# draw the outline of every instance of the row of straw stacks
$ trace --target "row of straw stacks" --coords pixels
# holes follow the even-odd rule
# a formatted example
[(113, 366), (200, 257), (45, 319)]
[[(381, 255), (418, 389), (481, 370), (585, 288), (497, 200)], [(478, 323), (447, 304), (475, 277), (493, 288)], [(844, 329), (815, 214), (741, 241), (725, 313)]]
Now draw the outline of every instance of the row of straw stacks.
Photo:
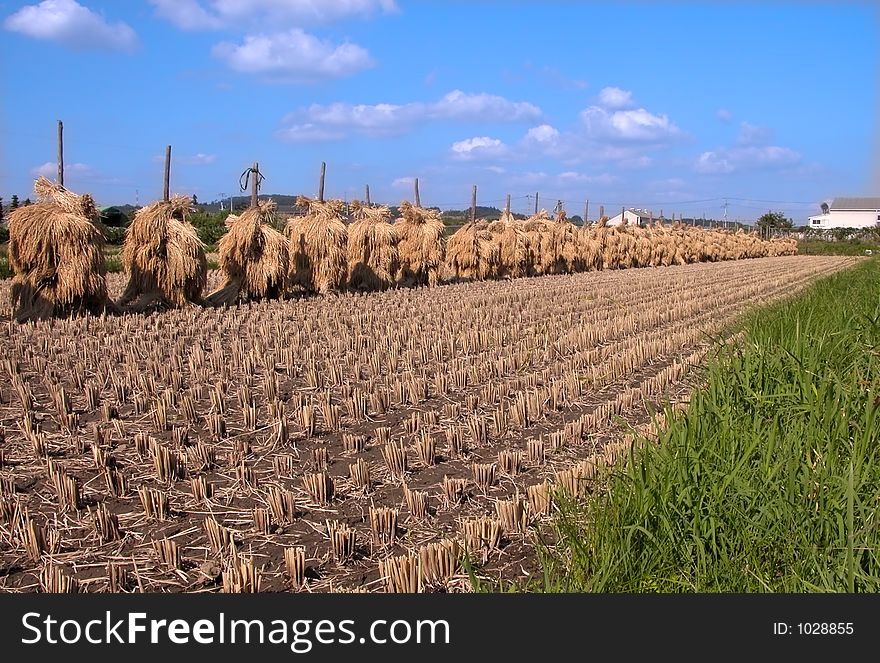
[(228, 231), (219, 242), (219, 266), (226, 279), (220, 289), (206, 296), (207, 266), (205, 247), (187, 218), (192, 211), (189, 197), (179, 196), (141, 208), (129, 226), (121, 255), (129, 283), (118, 303), (110, 300), (106, 284), (102, 234), (95, 205), (89, 194), (78, 196), (40, 177), (34, 187), (40, 202), (9, 214), (9, 261), (14, 274), (11, 300), (17, 321), (90, 313), (139, 312), (196, 305), (223, 306), (241, 302), (279, 298), (291, 293), (324, 294), (349, 288), (370, 292), (395, 287), (435, 286), (444, 281), (502, 279), (606, 269), (676, 265), (699, 262), (794, 254), (798, 245), (790, 240), (764, 241), (740, 230), (735, 233), (656, 223), (648, 227), (608, 226), (605, 216), (595, 225), (579, 228), (567, 220), (563, 211), (551, 218), (545, 211), (519, 221), (507, 210), (498, 221), (471, 221), (444, 241), (444, 226), (438, 211), (401, 203), (401, 217), (392, 223), (389, 208), (353, 203), (354, 221), (347, 226), (342, 201), (319, 201), (300, 196), (297, 201), (308, 213), (288, 220), (283, 232), (277, 230), (276, 205), (266, 200), (227, 220)]

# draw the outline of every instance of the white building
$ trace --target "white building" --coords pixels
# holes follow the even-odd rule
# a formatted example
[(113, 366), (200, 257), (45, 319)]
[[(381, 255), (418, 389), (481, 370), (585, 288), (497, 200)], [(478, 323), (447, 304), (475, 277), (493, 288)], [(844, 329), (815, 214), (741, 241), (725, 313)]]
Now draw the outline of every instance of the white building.
[(620, 226), (625, 215), (628, 225), (632, 225), (647, 226), (652, 222), (653, 218), (652, 214), (645, 210), (639, 209), (627, 209), (608, 220), (606, 225), (611, 226)]
[(822, 230), (838, 228), (862, 228), (877, 227), (880, 223), (880, 197), (842, 197), (834, 199), (829, 207), (823, 206), (823, 214), (809, 217), (809, 227), (813, 229)]

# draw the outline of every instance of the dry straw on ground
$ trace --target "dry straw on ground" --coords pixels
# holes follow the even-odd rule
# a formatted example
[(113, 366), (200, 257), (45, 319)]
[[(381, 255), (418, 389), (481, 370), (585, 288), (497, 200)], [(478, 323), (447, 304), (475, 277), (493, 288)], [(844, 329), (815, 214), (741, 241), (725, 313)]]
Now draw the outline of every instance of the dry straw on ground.
[(404, 200), (400, 207), (402, 217), (395, 222), (394, 227), (398, 234), (399, 240), (398, 250), (400, 263), (398, 282), (403, 286), (437, 285), (440, 281), (445, 251), (443, 240), (444, 232), (444, 225), (437, 210), (417, 207)]
[(40, 177), (33, 188), (41, 201), (15, 210), (8, 214), (9, 241), (8, 254), (10, 266), (14, 274), (10, 293), (15, 319), (21, 322), (86, 312), (98, 314), (113, 306), (109, 302), (105, 277), (106, 270), (103, 253), (104, 237), (96, 222), (98, 213), (93, 200), (88, 194), (79, 196)]
[(289, 266), (289, 242), (285, 236), (270, 225), (274, 219), (276, 204), (272, 201), (264, 201), (249, 209), (230, 223), (228, 231), (219, 242), (219, 267), (224, 272), (226, 281), (220, 289), (208, 296), (207, 301), (213, 305), (229, 305), (242, 301), (280, 298), (284, 294)]
[(193, 227), (186, 220), (192, 210), (191, 201), (187, 196), (176, 196), (168, 201), (157, 201), (139, 210), (128, 229), (121, 256), (123, 265), (128, 275), (128, 284), (119, 302), (120, 306), (126, 306), (135, 311), (184, 307), (190, 304), (203, 304), (202, 293), (207, 283), (207, 264), (204, 246)]
[(343, 219), (344, 203), (338, 200), (322, 201), (299, 195), (296, 205), (308, 207), (307, 215), (288, 219), (286, 233), (290, 242), (290, 283), (306, 292), (324, 294), (343, 288), (346, 279), (347, 257), (347, 228)]
[(390, 222), (390, 211), (388, 207), (370, 207), (356, 201), (352, 204), (355, 214), (355, 221), (348, 227), (348, 244), (347, 248), (349, 283), (354, 288), (362, 290), (384, 290), (394, 285), (395, 276), (399, 268), (398, 236), (394, 226)]

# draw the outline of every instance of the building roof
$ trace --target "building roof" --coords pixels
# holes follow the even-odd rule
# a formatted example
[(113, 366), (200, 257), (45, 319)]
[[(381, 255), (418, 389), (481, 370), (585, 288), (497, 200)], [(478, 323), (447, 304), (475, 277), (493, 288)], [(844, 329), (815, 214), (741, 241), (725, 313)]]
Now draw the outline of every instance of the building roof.
[(870, 211), (880, 210), (880, 197), (840, 197), (833, 200), (830, 207), (831, 210), (872, 210)]

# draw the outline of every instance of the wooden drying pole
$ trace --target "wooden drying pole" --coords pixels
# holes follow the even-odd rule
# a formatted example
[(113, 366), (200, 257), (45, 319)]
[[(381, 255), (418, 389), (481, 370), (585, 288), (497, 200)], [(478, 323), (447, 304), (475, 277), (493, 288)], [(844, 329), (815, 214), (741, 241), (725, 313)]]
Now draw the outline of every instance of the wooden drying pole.
[(365, 196), (366, 204), (368, 207), (371, 205), (370, 192), (370, 188), (368, 183), (365, 187)]
[(163, 197), (163, 201), (167, 203), (170, 199), (170, 177), (171, 155), (171, 145), (166, 145), (165, 158)]
[(58, 174), (57, 179), (58, 183), (62, 188), (64, 185), (64, 168), (63, 145), (63, 124), (61, 120), (58, 120), (57, 127), (57, 146), (58, 150), (57, 163), (57, 172)]
[(321, 165), (319, 182), (318, 201), (324, 203), (324, 187), (326, 168), (326, 163), (322, 161)]
[(473, 185), (472, 192), (471, 217), (471, 223), (475, 222), (476, 215), (477, 197), (477, 185)]
[(585, 202), (584, 216), (583, 219), (582, 226), (586, 226), (588, 223), (589, 200), (588, 198)]
[(535, 209), (534, 214), (537, 215), (539, 210), (539, 194), (540, 193), (536, 192), (535, 197)]
[(510, 212), (511, 194), (507, 194), (506, 199), (506, 204), (505, 211), (509, 214)]
[(253, 177), (252, 179), (251, 194), (251, 207), (257, 207), (258, 203), (259, 166), (258, 162), (254, 162), (252, 168), (252, 173)]
[(419, 208), (421, 207), (420, 198), (419, 183), (419, 179), (417, 176), (414, 180), (414, 198), (415, 206)]

